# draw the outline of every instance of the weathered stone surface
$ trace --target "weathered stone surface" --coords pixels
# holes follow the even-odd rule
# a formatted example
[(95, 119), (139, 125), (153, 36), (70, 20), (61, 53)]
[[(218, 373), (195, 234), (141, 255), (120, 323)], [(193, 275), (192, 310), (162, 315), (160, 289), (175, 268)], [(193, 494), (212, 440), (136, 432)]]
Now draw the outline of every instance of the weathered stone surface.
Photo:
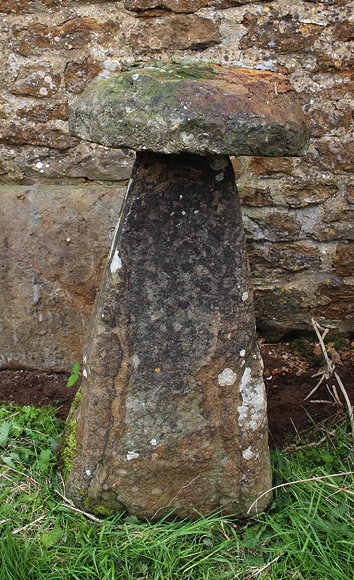
[(70, 131), (78, 137), (112, 147), (127, 147), (167, 153), (177, 153), (186, 151), (198, 154), (214, 153), (236, 155), (302, 155), (308, 143), (308, 128), (294, 91), (286, 79), (280, 75), (264, 71), (239, 68), (227, 69), (214, 65), (181, 64), (177, 65), (164, 65), (153, 64), (140, 68), (133, 68), (118, 75), (92, 83), (77, 100), (73, 108), (70, 123)]
[(348, 172), (353, 173), (354, 169), (354, 142), (347, 143), (343, 143), (339, 141), (333, 141), (325, 140), (316, 143), (316, 148), (318, 155), (318, 159), (324, 169), (330, 168), (335, 173)]
[[(338, 195), (333, 195), (331, 199), (327, 199), (323, 205), (323, 222), (326, 224), (332, 224), (335, 222), (339, 222), (343, 224), (343, 226), (346, 222), (353, 223), (354, 217), (354, 207), (343, 207), (343, 202), (342, 198), (339, 193)], [(335, 190), (336, 194), (339, 190)], [(354, 236), (354, 229), (353, 234)]]
[(29, 12), (35, 12), (41, 5), (46, 8), (54, 9), (60, 5), (61, 0), (41, 0), (38, 2), (34, 2), (34, 0), (0, 0), (0, 13), (19, 14)]
[(59, 25), (55, 26), (48, 26), (38, 23), (32, 24), (27, 27), (15, 26), (12, 31), (14, 48), (20, 55), (27, 56), (35, 53), (39, 50), (47, 49), (60, 50), (84, 49), (88, 43), (94, 39), (104, 43), (110, 40), (120, 30), (120, 23), (109, 21), (102, 24), (92, 18), (86, 17), (78, 17), (66, 21)]
[(18, 13), (25, 12), (31, 0), (0, 0), (0, 13)]
[(314, 68), (314, 72), (328, 72), (333, 70), (336, 71), (353, 71), (354, 58), (352, 54), (349, 50), (345, 54), (338, 55), (336, 51), (331, 49), (330, 50), (318, 49), (314, 52), (317, 62)]
[(98, 145), (80, 142), (75, 148), (74, 152), (55, 152), (48, 155), (34, 156), (29, 161), (25, 168), (26, 175), (40, 174), (48, 178), (82, 178), (91, 180), (108, 181), (123, 181), (129, 179), (134, 159), (133, 151), (125, 152), (118, 150), (108, 149)]
[(286, 200), (290, 207), (304, 207), (313, 204), (320, 204), (332, 197), (337, 193), (338, 189), (337, 185), (323, 184), (319, 183), (314, 186), (311, 184), (304, 184), (301, 186), (294, 186), (286, 192)]
[(12, 123), (0, 132), (0, 143), (5, 143), (11, 145), (24, 145), (28, 144), (37, 145), (58, 149), (67, 149), (75, 146), (78, 142), (78, 140), (70, 135), (59, 129), (23, 126), (13, 123)]
[(17, 76), (11, 86), (10, 91), (15, 94), (24, 95), (31, 95), (40, 98), (44, 98), (49, 97), (57, 93), (61, 83), (61, 78), (60, 74), (53, 73), (49, 67), (32, 67), (26, 66), (21, 68)]
[(272, 175), (280, 173), (291, 174), (293, 169), (293, 159), (279, 157), (279, 158), (254, 157), (249, 165), (249, 169), (257, 175)]
[(330, 132), (343, 128), (347, 131), (349, 131), (352, 124), (352, 111), (349, 105), (344, 105), (343, 108), (337, 108), (333, 102), (331, 106), (323, 110), (323, 108), (312, 110), (309, 119), (312, 137), (322, 137)]
[(66, 67), (64, 73), (65, 84), (68, 91), (75, 94), (81, 93), (88, 85), (103, 69), (102, 63), (86, 58), (83, 62), (69, 62)]
[[(75, 413), (76, 453), (66, 484), (66, 492), (76, 503), (92, 510), (104, 507), (118, 511), (124, 509), (140, 517), (158, 519), (173, 509), (179, 517), (192, 517), (219, 508), (225, 513), (245, 515), (252, 501), (272, 485), (267, 440), (265, 393), (253, 319), (252, 297), (240, 211), (231, 164), (226, 157), (205, 157), (190, 155), (163, 155), (141, 151), (137, 157), (120, 222), (92, 319), (84, 360), (82, 399)], [(264, 508), (271, 499), (269, 495), (259, 502), (258, 508)]]
[(41, 122), (47, 122), (51, 120), (68, 120), (69, 115), (68, 102), (64, 102), (49, 106), (44, 106), (43, 104), (35, 105), (30, 106), (17, 109), (16, 114), (19, 117), (30, 121)]
[(165, 8), (174, 12), (181, 13), (185, 12), (190, 13), (195, 12), (200, 9), (206, 7), (227, 8), (248, 3), (253, 0), (125, 0), (125, 7), (126, 9), (139, 12), (155, 8)]
[[(263, 282), (259, 281), (255, 298), (255, 308), (257, 312), (257, 325), (261, 332), (266, 334), (269, 340), (277, 341), (293, 330), (303, 330), (309, 327), (311, 321), (311, 317), (309, 311), (309, 302), (311, 305), (311, 299), (309, 300), (307, 288), (308, 284), (313, 284), (314, 289), (316, 288), (317, 278), (309, 279), (308, 274), (303, 284), (287, 284), (284, 280), (284, 284), (280, 286), (278, 281), (276, 290), (271, 289)], [(296, 311), (303, 311), (303, 315), (302, 320), (293, 316)]]
[(70, 371), (74, 362), (81, 359), (83, 336), (99, 283), (114, 229), (118, 209), (125, 191), (115, 186), (86, 184), (79, 186), (1, 186), (0, 191), (0, 201), (2, 209), (0, 213), (0, 287), (0, 310), (3, 314), (0, 320), (0, 368), (30, 368), (51, 369)]
[(347, 284), (337, 278), (333, 278), (318, 286), (317, 290), (317, 294), (322, 297), (325, 297), (325, 304), (319, 307), (314, 310), (314, 315), (334, 320), (345, 320), (349, 326), (353, 324), (354, 318), (354, 287)]
[(267, 206), (271, 206), (273, 203), (272, 197), (270, 189), (253, 188), (246, 186), (240, 189), (240, 197), (244, 205), (254, 206), (258, 207)]
[(287, 271), (298, 272), (309, 268), (313, 268), (317, 266), (321, 263), (319, 251), (316, 247), (297, 243), (288, 244), (284, 243), (278, 243), (274, 244), (268, 244), (264, 245), (254, 244), (251, 259), (252, 270), (259, 275), (266, 270), (270, 268), (275, 269), (281, 268)]
[(282, 18), (280, 14), (276, 10), (272, 9), (265, 14), (258, 15), (246, 13), (242, 22), (244, 26), (248, 28), (248, 32), (242, 38), (240, 43), (241, 49), (247, 49), (256, 46), (264, 48), (275, 49), (281, 52), (300, 52), (310, 50), (319, 36), (323, 33), (323, 26), (317, 24), (296, 22), (290, 15), (286, 18)]
[(349, 242), (347, 243), (339, 243), (337, 247), (336, 253), (333, 261), (333, 265), (337, 274), (343, 277), (354, 276), (354, 242)]
[(348, 183), (346, 188), (345, 189), (345, 197), (349, 204), (354, 204), (354, 184)]
[(341, 40), (346, 42), (354, 39), (354, 26), (353, 22), (349, 22), (349, 19), (338, 24), (335, 29), (335, 35)]
[(137, 21), (130, 36), (130, 42), (133, 47), (142, 52), (146, 51), (151, 52), (160, 51), (166, 49), (184, 50), (186, 49), (201, 50), (220, 43), (220, 36), (217, 24), (205, 18), (199, 16), (188, 14), (179, 15), (173, 14), (155, 18), (143, 19)]
[[(4, 186), (0, 186), (0, 202), (3, 209), (0, 216), (1, 247), (0, 258), (2, 271), (0, 300), (0, 366), (5, 368), (11, 366), (69, 371), (74, 363), (82, 358), (83, 333), (91, 312), (91, 304), (100, 281), (101, 267), (107, 257), (110, 236), (123, 194), (122, 189), (116, 186), (104, 186), (91, 183), (78, 186)], [(310, 313), (323, 299), (314, 293), (326, 267), (317, 263), (316, 255), (300, 251), (304, 241), (290, 244), (276, 242), (276, 249), (282, 248), (275, 261), (266, 260), (268, 252), (275, 256), (271, 249), (273, 244), (266, 244), (267, 251), (263, 250), (264, 243), (260, 242), (253, 246), (249, 255), (252, 264), (256, 303), (256, 314), (262, 330), (270, 340), (277, 340), (293, 329), (308, 329), (310, 325)], [(33, 174), (49, 176), (57, 179), (74, 170), (93, 180), (95, 160), (100, 158), (100, 147), (83, 148), (77, 158), (80, 170), (70, 165), (70, 157), (58, 151), (56, 157), (41, 158), (35, 157), (31, 163)], [(337, 275), (348, 278), (353, 275), (349, 244), (339, 244), (334, 267)], [(284, 284), (293, 278), (295, 271), (302, 299), (295, 301), (294, 290), (281, 292), (281, 309), (274, 288), (279, 288), (279, 264), (285, 273)], [(112, 176), (122, 171), (126, 175), (131, 172), (129, 167), (120, 167), (119, 157), (112, 158), (112, 164), (106, 173)], [(353, 320), (347, 317), (334, 322), (336, 329), (345, 332), (353, 329)], [(327, 245), (321, 241), (321, 257), (329, 257), (329, 272), (332, 264), (331, 242)], [(34, 286), (38, 283), (41, 296), (38, 313), (34, 314)], [(332, 299), (340, 303), (342, 290), (332, 287)], [(47, 217), (54, 213), (57, 223), (47, 227)], [(92, 281), (86, 287), (84, 267)], [(49, 260), (49, 278), (45, 276), (46, 261)], [(41, 258), (39, 272), (35, 265), (38, 254)], [(0, 163), (0, 173), (6, 173), (6, 164)], [(323, 323), (328, 324), (333, 321), (322, 317)], [(73, 242), (67, 243), (64, 234), (71, 238)], [(4, 250), (6, 242), (8, 238), (8, 251)], [(120, 150), (111, 152), (121, 156)], [(70, 287), (64, 282), (70, 278)]]
[(336, 222), (329, 224), (323, 223), (315, 226), (311, 232), (311, 237), (316, 240), (321, 241), (344, 240), (354, 240), (353, 220), (351, 220), (346, 223)]
[(248, 236), (256, 240), (273, 241), (286, 241), (299, 239), (301, 230), (301, 225), (294, 212), (284, 211), (261, 211), (257, 208), (251, 208), (256, 210), (252, 214), (249, 209), (245, 221), (245, 229)]

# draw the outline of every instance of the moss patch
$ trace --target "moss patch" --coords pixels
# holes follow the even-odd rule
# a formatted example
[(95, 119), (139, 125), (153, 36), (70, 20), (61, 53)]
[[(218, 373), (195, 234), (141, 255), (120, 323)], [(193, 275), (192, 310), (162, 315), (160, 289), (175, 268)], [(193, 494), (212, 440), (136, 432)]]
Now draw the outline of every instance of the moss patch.
[(62, 472), (64, 479), (68, 476), (72, 468), (73, 459), (76, 455), (76, 420), (69, 417), (66, 422), (63, 437), (63, 444), (61, 454)]
[(62, 441), (62, 448), (60, 454), (62, 466), (62, 472), (64, 479), (68, 476), (72, 468), (73, 460), (76, 454), (76, 419), (74, 418), (74, 414), (80, 403), (82, 396), (82, 389), (80, 387), (74, 397), (68, 417), (65, 426)]
[(73, 399), (70, 410), (69, 417), (70, 418), (71, 418), (74, 412), (78, 407), (81, 401), (82, 397), (82, 388), (80, 387), (76, 393)]
[(116, 499), (116, 494), (111, 490), (102, 491), (102, 493), (96, 498), (89, 497), (86, 490), (81, 490), (82, 498), (82, 504), (84, 509), (89, 512), (101, 517), (107, 517), (118, 514), (126, 512), (126, 508), (121, 502)]

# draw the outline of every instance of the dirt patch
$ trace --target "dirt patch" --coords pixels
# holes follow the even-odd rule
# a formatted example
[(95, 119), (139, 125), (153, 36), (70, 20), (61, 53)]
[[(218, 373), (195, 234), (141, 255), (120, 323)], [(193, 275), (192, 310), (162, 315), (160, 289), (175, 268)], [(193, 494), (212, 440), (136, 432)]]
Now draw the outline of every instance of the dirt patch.
[(33, 370), (0, 370), (0, 400), (20, 405), (28, 405), (36, 407), (47, 406), (54, 406), (57, 410), (57, 416), (65, 420), (69, 412), (72, 400), (79, 386), (79, 380), (74, 387), (68, 388), (66, 385), (69, 374), (63, 373), (57, 373), (53, 372), (49, 373)]
[[(308, 343), (307, 349), (310, 353), (303, 355), (295, 354), (288, 344), (269, 345), (261, 344), (261, 351), (264, 363), (264, 378), (267, 391), (268, 411), (270, 446), (279, 448), (283, 446), (299, 432), (305, 430), (313, 424), (335, 415), (341, 410), (345, 412), (345, 402), (337, 383), (334, 377), (324, 381), (309, 399), (305, 400), (318, 383), (320, 376), (314, 377), (323, 367), (323, 362), (316, 344)], [(336, 370), (353, 405), (354, 402), (354, 383), (353, 378), (354, 356), (353, 350), (349, 346), (338, 351), (333, 348), (333, 357), (337, 358)], [(332, 389), (334, 385), (342, 406), (335, 401)]]
[[(312, 375), (320, 370), (321, 359), (316, 343), (304, 342), (305, 354), (297, 354), (289, 344), (281, 344), (271, 345), (261, 342), (261, 351), (264, 362), (264, 377), (267, 390), (270, 443), (271, 447), (282, 447), (299, 431), (306, 429), (313, 423), (335, 415), (341, 407), (334, 401), (331, 391), (332, 384), (336, 386), (340, 400), (344, 401), (335, 379), (326, 380), (308, 401), (304, 400), (318, 382), (318, 378)], [(72, 400), (79, 386), (79, 381), (71, 389), (66, 386), (68, 374), (25, 370), (1, 370), (0, 375), (0, 400), (22, 405), (43, 406), (55, 406), (60, 418), (65, 419), (69, 411)], [(337, 350), (332, 346), (328, 347), (336, 363), (336, 369), (352, 402), (354, 402), (354, 384), (353, 377), (354, 355), (347, 340), (343, 348)]]

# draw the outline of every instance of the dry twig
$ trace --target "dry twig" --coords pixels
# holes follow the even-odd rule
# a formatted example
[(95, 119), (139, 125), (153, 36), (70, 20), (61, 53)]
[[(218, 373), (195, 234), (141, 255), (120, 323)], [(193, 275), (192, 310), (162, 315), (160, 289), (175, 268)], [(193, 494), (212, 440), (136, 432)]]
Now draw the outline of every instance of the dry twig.
[(89, 513), (74, 506), (73, 502), (63, 495), (57, 490), (54, 491), (64, 500), (64, 503), (61, 503), (60, 505), (75, 512), (79, 513), (83, 515), (92, 521), (102, 524), (103, 523), (100, 519)]
[[(335, 365), (327, 351), (324, 341), (325, 337), (329, 331), (329, 329), (325, 329), (319, 325), (317, 321), (313, 318), (311, 318), (312, 324), (317, 336), (325, 363), (325, 367), (312, 377), (320, 377), (319, 381), (307, 396), (305, 400), (309, 399), (317, 390), (324, 380), (327, 380), (334, 376), (343, 395), (348, 412), (353, 438), (354, 436), (354, 415), (353, 408), (346, 390), (342, 382), (335, 369)], [(332, 385), (330, 392), (337, 404), (342, 405), (337, 392), (335, 385)]]
[(255, 571), (254, 570), (253, 577), (257, 577), (273, 564), (281, 558), (285, 553), (286, 552), (284, 552), (280, 554), (267, 564), (261, 568)]
[(314, 481), (319, 481), (330, 478), (348, 475), (353, 475), (354, 471), (350, 471), (322, 476), (316, 476), (309, 478), (302, 479), (284, 483), (273, 487), (267, 490), (263, 493), (252, 503), (248, 509), (247, 514), (249, 514), (254, 506), (258, 503), (259, 500), (269, 493), (277, 489), (290, 486), (297, 484), (309, 482)]
[(37, 523), (44, 519), (47, 516), (43, 515), (26, 525), (20, 528), (18, 528), (12, 531), (11, 533), (14, 534), (20, 533), (31, 528)]

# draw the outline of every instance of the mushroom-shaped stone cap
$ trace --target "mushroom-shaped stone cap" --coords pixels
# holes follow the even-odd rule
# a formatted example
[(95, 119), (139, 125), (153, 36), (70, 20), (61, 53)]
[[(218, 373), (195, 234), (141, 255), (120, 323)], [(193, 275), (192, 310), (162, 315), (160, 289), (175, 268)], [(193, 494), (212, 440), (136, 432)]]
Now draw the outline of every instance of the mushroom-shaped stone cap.
[(309, 138), (308, 126), (295, 91), (284, 76), (267, 71), (237, 67), (226, 68), (213, 64), (177, 64), (151, 63), (131, 68), (111, 77), (93, 82), (75, 102), (71, 112), (70, 131), (75, 136), (111, 147), (167, 153), (178, 153), (187, 152), (203, 155), (209, 154), (275, 156), (297, 156), (305, 153)]

